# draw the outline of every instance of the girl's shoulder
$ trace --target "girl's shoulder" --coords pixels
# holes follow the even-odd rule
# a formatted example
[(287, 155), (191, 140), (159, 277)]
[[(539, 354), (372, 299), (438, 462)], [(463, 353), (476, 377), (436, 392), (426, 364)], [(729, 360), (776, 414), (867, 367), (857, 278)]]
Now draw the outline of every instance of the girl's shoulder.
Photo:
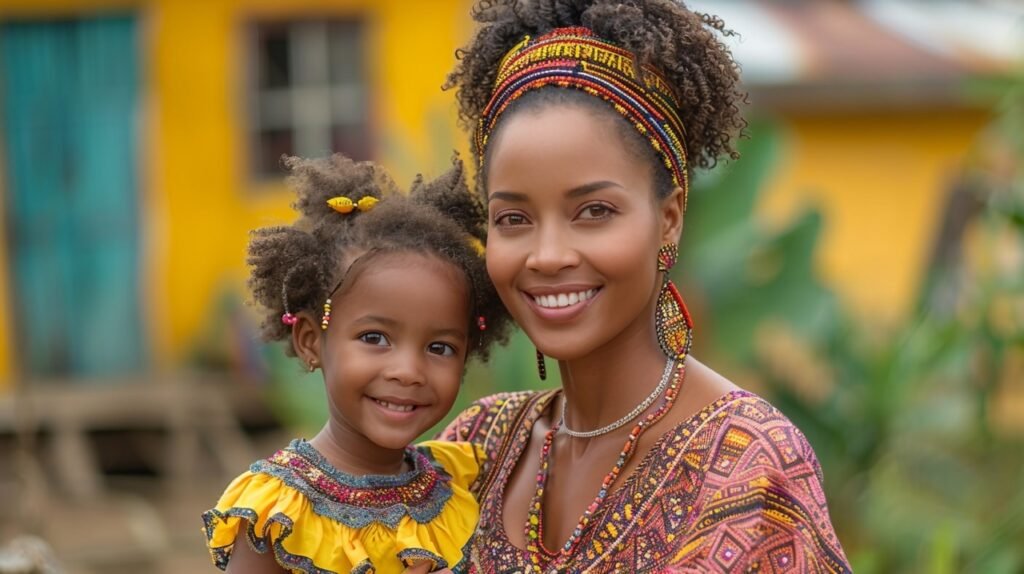
[(370, 565), (379, 572), (399, 571), (401, 563), (393, 559), (431, 559), (435, 565), (455, 565), (462, 561), (461, 549), (471, 534), (476, 521), (477, 505), (466, 487), (476, 476), (472, 448), (408, 447), (406, 455), (411, 471), (396, 475), (353, 476), (336, 469), (306, 441), (294, 440), (285, 448), (253, 464), (227, 487), (215, 506), (202, 515), (207, 543), (214, 564), (222, 569), (227, 567), (237, 539), (244, 537), (257, 553), (273, 552), (278, 563), (296, 572), (350, 571)]

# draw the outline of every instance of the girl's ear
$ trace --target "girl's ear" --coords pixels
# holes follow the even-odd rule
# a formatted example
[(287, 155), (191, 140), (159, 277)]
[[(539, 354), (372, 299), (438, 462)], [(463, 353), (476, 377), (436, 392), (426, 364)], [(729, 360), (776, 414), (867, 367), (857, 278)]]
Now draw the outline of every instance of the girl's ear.
[(318, 366), (322, 365), (320, 358), (320, 337), (322, 329), (319, 321), (314, 318), (309, 312), (305, 311), (298, 313), (296, 322), (292, 327), (292, 343), (298, 357), (308, 366)]
[(683, 226), (684, 203), (685, 197), (682, 188), (676, 187), (669, 196), (660, 201), (659, 215), (661, 226), (661, 234), (660, 236), (662, 244), (671, 243), (678, 244)]

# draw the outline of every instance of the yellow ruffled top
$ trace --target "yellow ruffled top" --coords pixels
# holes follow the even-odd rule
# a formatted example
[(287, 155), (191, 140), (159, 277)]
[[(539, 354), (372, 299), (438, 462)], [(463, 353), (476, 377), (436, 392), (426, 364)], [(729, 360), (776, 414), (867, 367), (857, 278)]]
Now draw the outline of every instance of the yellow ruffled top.
[(336, 469), (306, 441), (297, 439), (267, 459), (258, 461), (229, 485), (215, 507), (203, 514), (207, 544), (215, 565), (226, 570), (240, 526), (247, 523), (247, 538), (252, 548), (261, 553), (272, 551), (279, 565), (294, 573), (338, 574), (399, 573), (418, 560), (432, 561), (432, 570), (450, 568), (459, 573), (466, 565), (463, 554), (478, 520), (478, 504), (468, 490), (478, 473), (482, 456), (471, 443), (431, 441), (407, 448), (406, 457), (413, 470), (399, 475), (352, 476)]

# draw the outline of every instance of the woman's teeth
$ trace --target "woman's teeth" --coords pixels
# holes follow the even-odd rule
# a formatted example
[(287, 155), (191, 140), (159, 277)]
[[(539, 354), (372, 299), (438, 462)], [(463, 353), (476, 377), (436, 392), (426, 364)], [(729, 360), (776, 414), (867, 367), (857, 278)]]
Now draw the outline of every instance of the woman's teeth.
[(373, 399), (376, 403), (382, 406), (387, 409), (398, 412), (409, 412), (415, 409), (415, 405), (400, 405), (391, 403), (377, 399)]
[(564, 308), (591, 299), (595, 294), (598, 289), (588, 289), (590, 290), (570, 293), (563, 293), (555, 295), (543, 295), (532, 297), (537, 305), (544, 308)]

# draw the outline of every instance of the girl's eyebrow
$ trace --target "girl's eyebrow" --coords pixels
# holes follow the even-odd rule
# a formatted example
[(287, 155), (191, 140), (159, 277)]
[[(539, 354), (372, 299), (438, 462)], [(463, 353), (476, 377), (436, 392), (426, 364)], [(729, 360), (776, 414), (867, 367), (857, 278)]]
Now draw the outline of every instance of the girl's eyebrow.
[[(393, 328), (399, 325), (399, 321), (391, 318), (373, 315), (366, 315), (355, 320), (353, 323), (357, 325), (364, 324), (381, 324)], [(434, 336), (451, 336), (457, 338), (465, 337), (466, 333), (465, 329), (457, 328), (441, 328), (433, 331)]]
[(372, 315), (367, 315), (359, 318), (354, 321), (355, 324), (367, 324), (372, 323), (383, 324), (390, 327), (398, 326), (398, 321), (390, 318)]
[(466, 332), (464, 329), (452, 328), (442, 328), (444, 329), (439, 329), (434, 332), (434, 336), (449, 336), (455, 338), (462, 338), (466, 337)]
[[(568, 190), (565, 195), (569, 198), (575, 198), (586, 195), (605, 188), (611, 187), (624, 188), (619, 184), (611, 181), (601, 180), (580, 185)], [(509, 191), (497, 191), (492, 193), (488, 197), (488, 202), (498, 199), (518, 203), (526, 202), (527, 198), (526, 194)]]

